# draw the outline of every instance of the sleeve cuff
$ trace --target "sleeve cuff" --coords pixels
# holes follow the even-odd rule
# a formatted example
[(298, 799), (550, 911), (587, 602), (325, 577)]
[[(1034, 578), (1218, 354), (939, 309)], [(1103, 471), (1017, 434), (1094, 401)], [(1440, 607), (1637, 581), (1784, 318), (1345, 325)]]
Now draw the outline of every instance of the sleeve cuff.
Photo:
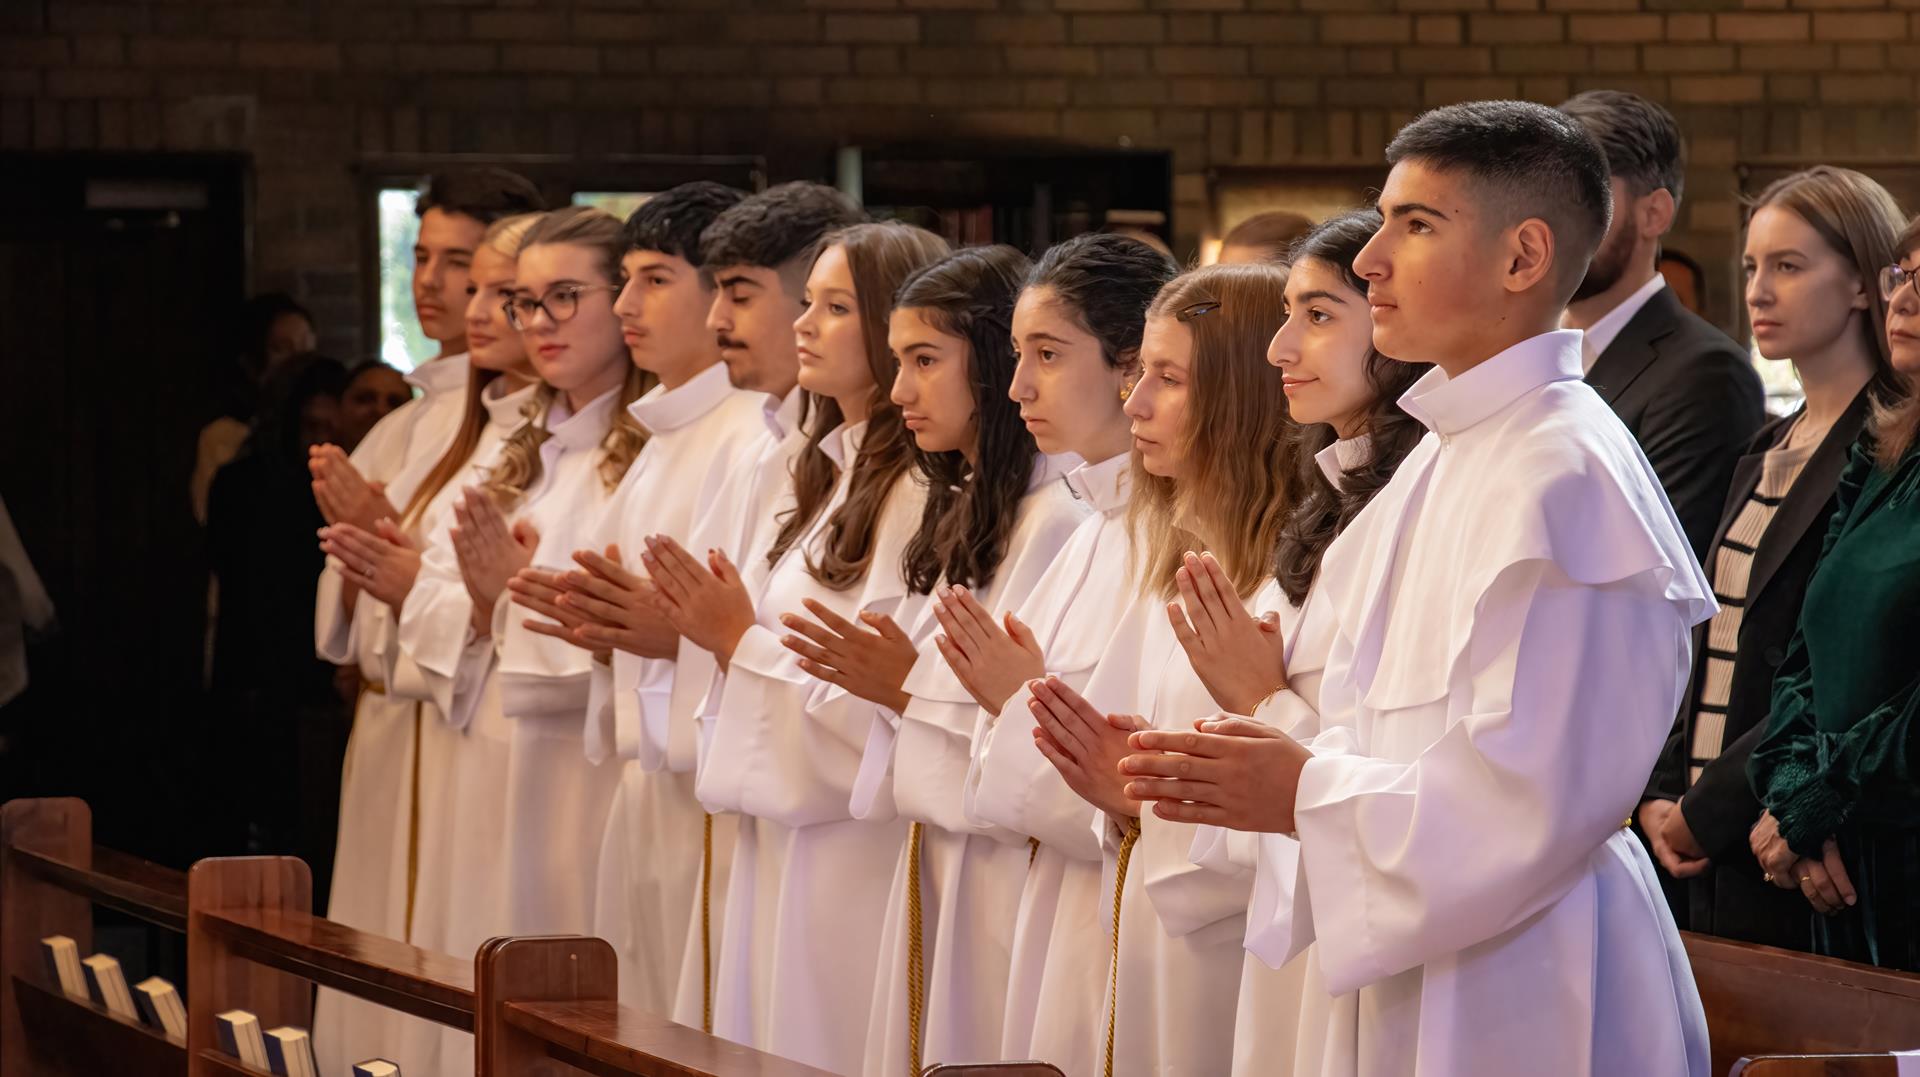
[(1833, 835), (1845, 820), (1848, 798), (1822, 778), (1813, 778), (1800, 786), (1779, 804), (1774, 813), (1782, 836), (1792, 850), (1800, 856), (1815, 859), (1821, 856), (1825, 839)]

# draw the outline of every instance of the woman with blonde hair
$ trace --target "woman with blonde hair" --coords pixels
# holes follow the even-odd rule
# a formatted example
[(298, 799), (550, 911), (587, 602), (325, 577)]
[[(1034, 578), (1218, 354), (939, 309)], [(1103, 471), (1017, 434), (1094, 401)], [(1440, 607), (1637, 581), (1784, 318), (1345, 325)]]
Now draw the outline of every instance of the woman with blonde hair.
[[(621, 285), (622, 225), (602, 210), (572, 206), (543, 216), (522, 238), (507, 311), (541, 381), (478, 484), (460, 489), (423, 557), (419, 578), (400, 615), (399, 644), (449, 724), (463, 736), (446, 800), (452, 825), (444, 861), (431, 867), (447, 884), (446, 921), (434, 948), (469, 954), (489, 937), (508, 934), (586, 933), (591, 928), (593, 864), (618, 768), (588, 764), (582, 742), (591, 660), (587, 652), (530, 630), (508, 603), (507, 580), (530, 563), (553, 569), (565, 565), (646, 439), (626, 408), (651, 387), (651, 380), (631, 364), (612, 305)], [(442, 1049), (449, 1072), (470, 1063), (471, 1037), (452, 1033)]]
[(1852, 170), (1818, 165), (1767, 186), (1753, 204), (1743, 255), (1747, 312), (1759, 353), (1768, 360), (1791, 362), (1806, 398), (1802, 407), (1762, 428), (1736, 466), (1731, 490), (1705, 566), (1719, 603), (1718, 613), (1695, 630), (1692, 682), (1637, 814), (1653, 853), (1685, 899), (1675, 919), (1696, 931), (1803, 951), (1813, 942), (1806, 897), (1771, 886), (1750, 852), (1749, 835), (1764, 810), (1747, 778), (1747, 762), (1767, 726), (1776, 674), (1799, 619), (1850, 449), (1868, 420), (1873, 400), (1897, 395), (1886, 334), (1887, 304), (1879, 289), (1879, 272), (1892, 262), (1904, 218), (1891, 195), (1873, 179)]
[[(471, 263), (465, 326), (470, 367), (460, 419), (452, 441), (437, 458), (423, 454), (396, 477), (388, 492), (402, 498), (399, 519), (382, 519), (370, 530), (343, 519), (320, 531), (322, 549), (336, 562), (347, 589), (367, 600), (355, 602), (353, 638), (362, 675), (371, 686), (358, 707), (343, 776), (335, 878), (327, 914), (342, 923), (437, 949), (450, 897), (441, 871), (453, 826), (443, 799), (461, 738), (441, 721), (416, 672), (398, 671), (394, 625), (419, 573), (421, 537), (432, 532), (463, 484), (453, 480), (487, 466), (509, 432), (522, 423), (537, 380), (521, 338), (508, 324), (505, 303), (511, 297), (519, 242), (541, 214), (505, 216), (488, 226)], [(335, 1069), (379, 1053), (426, 1072), (437, 1053), (439, 1027), (323, 988), (316, 1001), (315, 1041), (322, 1062)]]
[(1292, 430), (1280, 375), (1266, 363), (1267, 346), (1285, 320), (1287, 272), (1273, 265), (1217, 265), (1185, 274), (1166, 285), (1149, 309), (1140, 352), (1142, 371), (1125, 404), (1133, 423), (1133, 569), (1124, 579), (1136, 596), (1081, 694), (1050, 677), (1032, 688), (1040, 746), (1070, 787), (1107, 815), (1105, 877), (1111, 881), (1112, 953), (1099, 1058), (1105, 1073), (1229, 1072), (1251, 872), (1222, 873), (1197, 866), (1189, 860), (1195, 827), (1154, 817), (1127, 795), (1117, 762), (1128, 753), (1127, 734), (1137, 728), (1187, 729), (1195, 716), (1218, 708), (1181, 647), (1169, 617), (1169, 603), (1178, 598), (1176, 576), (1190, 551), (1211, 550), (1236, 601), (1244, 606), (1269, 577), (1273, 553), (1297, 500)]
[(1920, 298), (1914, 277), (1920, 270), (1920, 221), (1914, 221), (1893, 242), (1894, 259), (1880, 270), (1875, 291), (1885, 305), (1889, 361), (1898, 392), (1876, 400), (1868, 427), (1837, 487), (1837, 510), (1827, 525), (1819, 564), (1808, 583), (1797, 629), (1772, 686), (1772, 713), (1747, 770), (1766, 812), (1750, 834), (1750, 846), (1769, 882), (1803, 895), (1811, 908), (1815, 952), (1907, 971), (1920, 971), (1920, 931), (1913, 914), (1920, 901), (1920, 800), (1915, 764), (1920, 758), (1920, 682), (1911, 646), (1920, 624), (1920, 400)]

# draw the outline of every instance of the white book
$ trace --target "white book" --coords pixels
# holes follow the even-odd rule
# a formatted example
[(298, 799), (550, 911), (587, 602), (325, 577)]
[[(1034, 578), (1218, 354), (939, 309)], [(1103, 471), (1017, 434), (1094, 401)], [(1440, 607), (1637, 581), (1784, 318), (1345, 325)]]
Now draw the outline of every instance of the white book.
[(317, 1061), (314, 1055), (309, 1034), (306, 1030), (288, 1026), (269, 1030), (264, 1033), (270, 1071), (280, 1077), (319, 1077)]
[(134, 986), (135, 999), (146, 1023), (176, 1042), (184, 1043), (186, 1036), (186, 1019), (184, 1006), (175, 987), (167, 980), (157, 977), (152, 977)]
[(232, 1010), (216, 1015), (216, 1024), (222, 1049), (245, 1064), (264, 1071), (269, 1067), (260, 1023), (256, 1015), (244, 1010)]
[(130, 1021), (139, 1022), (139, 1016), (120, 965), (114, 957), (104, 954), (94, 954), (81, 961), (92, 999), (113, 1013)]
[(40, 939), (50, 977), (68, 997), (83, 999), (90, 998), (75, 939), (62, 935), (56, 935)]
[(353, 1069), (352, 1077), (401, 1077), (401, 1071), (397, 1064), (383, 1059), (375, 1059), (356, 1064)]

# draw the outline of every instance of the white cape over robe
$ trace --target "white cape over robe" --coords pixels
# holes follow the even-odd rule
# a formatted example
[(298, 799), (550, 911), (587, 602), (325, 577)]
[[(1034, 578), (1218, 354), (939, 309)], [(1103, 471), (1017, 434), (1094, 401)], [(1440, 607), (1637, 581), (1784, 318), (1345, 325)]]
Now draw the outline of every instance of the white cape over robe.
[[(973, 825), (999, 827), (1038, 840), (1020, 897), (1011, 944), (1000, 1057), (1046, 1060), (1073, 1077), (1095, 1074), (1096, 1038), (1102, 1034), (1110, 943), (1111, 896), (1101, 892), (1101, 846), (1092, 829), (1095, 811), (1069, 788), (1033, 744), (1029, 691), (1022, 685), (995, 716), (979, 709), (961, 807)], [(1066, 477), (1070, 488), (1094, 513), (1078, 526), (1031, 594), (1017, 600), (1015, 616), (1028, 626), (1043, 649), (1046, 669), (1077, 689), (1084, 687), (1132, 597), (1128, 583), (1133, 554), (1125, 518), (1130, 491), (1130, 456), (1124, 454), (1080, 467)]]
[(827, 589), (807, 571), (805, 551), (819, 548), (833, 512), (844, 502), (865, 423), (831, 432), (821, 445), (842, 469), (829, 503), (775, 567), (739, 566), (762, 580), (756, 598), (758, 623), (740, 639), (714, 705), (703, 714), (698, 795), (709, 809), (741, 813), (728, 889), (721, 951), (715, 977), (714, 1028), (718, 1035), (835, 1072), (852, 1073), (861, 1062), (888, 886), (906, 828), (887, 807), (878, 823), (853, 818), (848, 805), (867, 735), (878, 708), (800, 670), (797, 657), (782, 645), (781, 614), (807, 615), (802, 599), (813, 598), (846, 618), (868, 609), (911, 624), (928, 596), (908, 594), (900, 572), (900, 555), (919, 524), (926, 493), (920, 478), (910, 471), (895, 482), (877, 519), (866, 577), (844, 592)]
[[(461, 738), (446, 799), (450, 821), (442, 863), (445, 918), (431, 947), (455, 955), (471, 954), (490, 937), (513, 934), (583, 934), (591, 931), (593, 866), (617, 774), (611, 766), (596, 767), (587, 762), (582, 744), (590, 658), (584, 651), (522, 627), (532, 616), (502, 593), (491, 612), (491, 635), (476, 638), (469, 626), (472, 605), (444, 529), (451, 524), (450, 512), (439, 537), (424, 551), (419, 579), (401, 614), (400, 643)], [(532, 564), (564, 568), (609, 494), (599, 471), (601, 442), (610, 424), (617, 388), (569, 414), (564, 398), (555, 398), (544, 421), (548, 434), (538, 450), (542, 474), (508, 514), (514, 522), (527, 521), (540, 533)], [(447, 1029), (442, 1039), (440, 1071), (453, 1075), (472, 1069), (472, 1037)]]
[[(1020, 898), (1034, 853), (1026, 834), (972, 823), (963, 812), (963, 794), (979, 706), (948, 666), (933, 640), (940, 628), (929, 601), (916, 625), (904, 626), (921, 652), (903, 687), (913, 699), (903, 715), (880, 711), (869, 733), (853, 798), (854, 815), (867, 819), (876, 805), (895, 804), (900, 816), (922, 827), (919, 873), (923, 1004), (921, 1064), (993, 1061), (1000, 1057), (1010, 953)], [(1029, 593), (1089, 511), (1062, 479), (1078, 456), (1037, 457), (1002, 563), (976, 596), (994, 615)], [(892, 1077), (914, 1068), (909, 1059), (911, 919), (908, 909), (909, 843), (902, 845), (888, 900), (864, 1068), (867, 1077)]]
[(1670, 726), (1688, 675), (1691, 626), (1712, 614), (1711, 594), (1643, 454), (1582, 376), (1580, 334), (1560, 331), (1527, 340), (1451, 381), (1436, 369), (1412, 388), (1401, 403), (1432, 431), (1327, 554), (1320, 580), (1337, 627), (1321, 688), (1321, 734), (1301, 775), (1296, 807), (1300, 854), (1291, 913), (1249, 923), (1248, 948), (1276, 967), (1309, 943), (1330, 1000), (1317, 1051), (1296, 1073), (1367, 1077), (1419, 1074), (1707, 1075), (1705, 1017), (1674, 925), (1641, 844), (1623, 827)]
[[(598, 857), (592, 933), (613, 943), (619, 959), (619, 997), (623, 1004), (662, 1015), (671, 1014), (690, 928), (695, 926), (707, 819), (696, 798), (691, 764), (677, 772), (643, 753), (642, 723), (666, 724), (675, 662), (615, 651), (610, 665), (594, 662), (585, 743), (588, 759), (619, 767), (619, 785), (607, 817)], [(617, 544), (625, 566), (644, 575), (640, 560), (646, 536), (663, 533), (689, 543), (694, 522), (707, 512), (729, 474), (751, 462), (766, 434), (760, 395), (731, 388), (724, 365), (716, 363), (671, 391), (660, 385), (629, 406), (629, 413), (652, 434), (608, 503), (587, 545), (598, 552)]]
[[(343, 600), (343, 582), (337, 561), (330, 558), (322, 572), (316, 598), (316, 649), (321, 658), (339, 665), (358, 664), (366, 686), (356, 704), (343, 767), (333, 877), (326, 909), (330, 920), (389, 938), (407, 939), (417, 787), (419, 739), (434, 716), (422, 702), (392, 693), (378, 649), (394, 618), (386, 605), (362, 595), (349, 610)], [(415, 489), (452, 440), (462, 418), (470, 366), (464, 354), (431, 361), (405, 377), (423, 395), (400, 406), (373, 427), (349, 457), (356, 470), (368, 480), (384, 484), (389, 501), (402, 512)], [(394, 1051), (402, 1027), (416, 1020), (330, 989), (320, 989), (315, 1002), (313, 1043), (324, 1072), (342, 1072), (357, 1061)]]

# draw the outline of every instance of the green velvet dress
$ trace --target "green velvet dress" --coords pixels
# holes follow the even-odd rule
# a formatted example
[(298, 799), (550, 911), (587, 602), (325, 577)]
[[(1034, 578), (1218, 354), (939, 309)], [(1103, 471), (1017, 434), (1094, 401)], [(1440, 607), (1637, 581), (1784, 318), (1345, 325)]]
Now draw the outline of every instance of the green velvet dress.
[(1859, 901), (1831, 918), (1810, 912), (1817, 952), (1887, 967), (1920, 972), (1920, 445), (1910, 448), (1891, 471), (1874, 466), (1868, 442), (1858, 443), (1838, 489), (1838, 507), (1826, 537), (1823, 557), (1809, 582), (1796, 636), (1777, 675), (1767, 733), (1748, 764), (1755, 793), (1777, 820), (1783, 839), (1801, 856), (1817, 858), (1827, 837), (1835, 837)]

